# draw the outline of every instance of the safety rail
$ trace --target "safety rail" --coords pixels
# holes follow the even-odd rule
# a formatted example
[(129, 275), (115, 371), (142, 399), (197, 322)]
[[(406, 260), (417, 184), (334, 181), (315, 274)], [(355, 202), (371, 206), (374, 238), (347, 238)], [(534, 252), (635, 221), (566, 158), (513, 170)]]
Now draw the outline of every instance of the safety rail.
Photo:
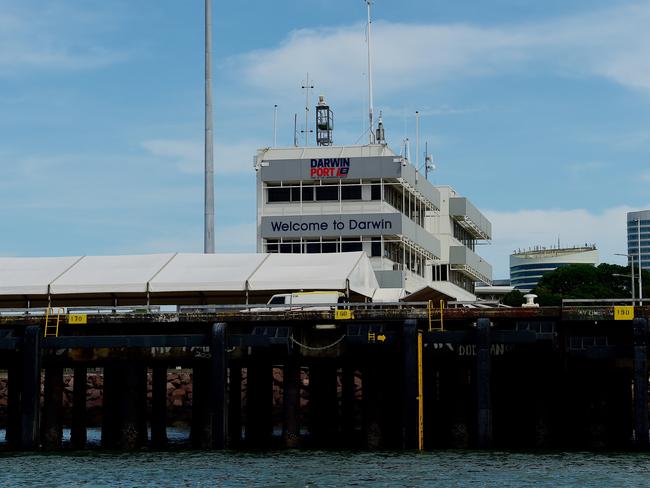
[(628, 298), (610, 298), (606, 299), (562, 299), (562, 307), (569, 306), (613, 306), (618, 304), (637, 305), (643, 306), (644, 305), (650, 305), (650, 299), (643, 299), (643, 300)]

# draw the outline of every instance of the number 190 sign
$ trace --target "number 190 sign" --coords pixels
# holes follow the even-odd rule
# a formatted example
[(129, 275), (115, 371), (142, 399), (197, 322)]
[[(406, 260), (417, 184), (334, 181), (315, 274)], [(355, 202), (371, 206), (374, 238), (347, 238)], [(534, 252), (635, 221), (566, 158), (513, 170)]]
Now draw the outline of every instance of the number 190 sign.
[(634, 306), (614, 306), (614, 320), (634, 320)]

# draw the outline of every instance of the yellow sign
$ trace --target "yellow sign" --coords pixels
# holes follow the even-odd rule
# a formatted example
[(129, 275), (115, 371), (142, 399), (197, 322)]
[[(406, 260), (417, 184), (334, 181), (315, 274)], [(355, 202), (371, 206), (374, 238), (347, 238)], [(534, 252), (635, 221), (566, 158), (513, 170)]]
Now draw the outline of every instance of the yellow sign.
[(614, 320), (634, 320), (634, 306), (614, 306)]
[(373, 332), (368, 332), (368, 342), (385, 342), (387, 337), (383, 334), (377, 334)]
[(353, 310), (336, 310), (335, 315), (335, 319), (338, 320), (349, 320), (354, 318), (354, 314)]
[(68, 314), (68, 324), (82, 325), (87, 324), (87, 314), (74, 314), (70, 313), (72, 314)]

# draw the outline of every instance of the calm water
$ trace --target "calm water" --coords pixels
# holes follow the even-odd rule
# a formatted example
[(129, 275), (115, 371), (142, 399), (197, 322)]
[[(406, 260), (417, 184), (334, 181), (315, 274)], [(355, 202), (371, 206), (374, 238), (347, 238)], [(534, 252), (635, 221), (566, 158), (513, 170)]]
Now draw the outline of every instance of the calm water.
[(420, 454), (409, 453), (297, 452), (248, 453), (179, 451), (168, 452), (107, 453), (98, 451), (85, 451), (60, 454), (3, 454), (0, 458), (0, 486), (61, 487), (221, 487), (235, 486), (256, 487), (464, 487), (468, 486), (523, 487), (633, 487), (650, 486), (650, 454), (608, 453), (520, 453), (449, 451)]

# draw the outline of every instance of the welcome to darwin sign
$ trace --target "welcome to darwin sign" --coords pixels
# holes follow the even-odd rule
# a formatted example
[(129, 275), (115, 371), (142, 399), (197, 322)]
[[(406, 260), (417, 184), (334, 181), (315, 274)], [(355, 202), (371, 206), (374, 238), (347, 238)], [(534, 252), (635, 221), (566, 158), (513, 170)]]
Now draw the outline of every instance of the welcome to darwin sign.
[(397, 213), (383, 213), (381, 214), (347, 214), (295, 216), (262, 217), (261, 228), (261, 237), (266, 238), (337, 236), (341, 235), (352, 236), (367, 235), (376, 236), (390, 234), (402, 234), (402, 216)]

